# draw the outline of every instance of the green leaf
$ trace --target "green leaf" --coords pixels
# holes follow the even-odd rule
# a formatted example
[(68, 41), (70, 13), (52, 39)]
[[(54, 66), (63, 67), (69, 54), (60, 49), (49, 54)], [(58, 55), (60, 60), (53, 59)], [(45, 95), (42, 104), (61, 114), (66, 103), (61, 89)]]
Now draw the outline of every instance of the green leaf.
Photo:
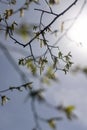
[(59, 4), (59, 0), (49, 0), (49, 4), (54, 5), (55, 4)]
[(16, 0), (11, 0), (11, 4), (15, 5), (16, 4)]
[(64, 56), (66, 61), (68, 62), (70, 59), (71, 58), (67, 55), (65, 56)]
[(14, 21), (11, 25), (10, 29), (11, 28), (13, 31), (15, 27), (15, 26), (19, 25)]
[(34, 24), (33, 29), (34, 30), (36, 31), (38, 27), (39, 26), (35, 26)]
[(68, 56), (72, 57), (71, 52), (70, 53), (69, 51)]
[(10, 5), (8, 6), (15, 5), (16, 4), (16, 0), (10, 0), (8, 4)]
[(32, 61), (27, 63), (27, 67), (30, 68), (31, 71), (33, 75), (35, 75), (37, 70), (36, 66), (34, 65)]
[(53, 71), (53, 67), (49, 67), (46, 73), (47, 78), (51, 79), (55, 79), (56, 77), (55, 78), (55, 73)]
[(56, 56), (54, 59), (53, 68), (56, 68), (56, 66), (58, 62), (58, 60)]
[(56, 128), (55, 121), (52, 119), (51, 119), (47, 121), (49, 122), (48, 123), (51, 128), (54, 129)]
[(1, 96), (1, 105), (5, 105), (8, 100), (9, 100), (11, 99), (5, 96)]
[(65, 73), (66, 75), (68, 71), (65, 67), (63, 70)]
[(21, 60), (20, 58), (18, 64), (21, 65), (25, 65), (24, 59), (22, 58)]
[(6, 20), (7, 19), (11, 16), (12, 16), (13, 12), (13, 9), (8, 9), (7, 11), (6, 9), (4, 15)]
[(61, 59), (63, 55), (61, 51), (59, 51), (58, 55), (59, 59)]
[(45, 64), (49, 61), (45, 58), (40, 57), (38, 62), (40, 66), (40, 74), (41, 76), (43, 69), (44, 71)]
[(68, 62), (65, 66), (68, 71), (70, 66)]
[[(21, 37), (24, 41), (29, 40), (29, 38), (32, 34), (32, 28), (31, 30), (32, 26), (31, 27), (28, 23), (24, 22), (20, 24), (20, 27), (19, 25), (16, 29), (15, 27), (15, 31), (18, 35), (22, 36)], [(21, 8), (20, 15), (23, 16), (23, 10)]]
[(64, 56), (66, 61), (68, 62), (68, 60), (69, 62), (72, 56), (70, 51), (68, 54)]
[(75, 108), (76, 107), (71, 105), (66, 107), (65, 106), (64, 111), (68, 119), (71, 119), (72, 117), (72, 113)]
[(61, 24), (61, 34), (64, 30), (64, 20)]
[(40, 46), (42, 49), (43, 42), (42, 38), (41, 40), (40, 38)]
[(20, 10), (20, 17), (23, 17), (24, 15), (24, 9), (22, 7)]

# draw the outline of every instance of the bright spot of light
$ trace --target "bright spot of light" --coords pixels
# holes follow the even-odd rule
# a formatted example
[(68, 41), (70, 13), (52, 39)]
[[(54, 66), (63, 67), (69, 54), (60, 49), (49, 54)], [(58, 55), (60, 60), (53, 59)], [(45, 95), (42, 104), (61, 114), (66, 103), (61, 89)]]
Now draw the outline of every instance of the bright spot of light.
[(87, 50), (87, 16), (85, 15), (82, 16), (78, 18), (73, 26), (68, 33), (69, 37), (76, 42), (81, 44), (84, 48), (85, 49), (86, 48)]

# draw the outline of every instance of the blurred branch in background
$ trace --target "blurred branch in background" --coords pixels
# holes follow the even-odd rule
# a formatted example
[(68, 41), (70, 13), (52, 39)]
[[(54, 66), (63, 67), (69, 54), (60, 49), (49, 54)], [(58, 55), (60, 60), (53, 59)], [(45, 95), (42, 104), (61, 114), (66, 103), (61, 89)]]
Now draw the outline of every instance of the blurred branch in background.
[(11, 51), (7, 49), (5, 45), (1, 42), (0, 43), (0, 48), (4, 54), (6, 58), (15, 70), (19, 75), (21, 79), (22, 82), (26, 82), (27, 77), (26, 77), (25, 73), (23, 73), (21, 69), (19, 67), (14, 59), (11, 55), (9, 51)]
[(82, 67), (79, 65), (77, 66), (75, 66), (72, 70), (71, 68), (71, 73), (74, 74), (82, 73), (86, 75), (87, 77), (87, 66)]

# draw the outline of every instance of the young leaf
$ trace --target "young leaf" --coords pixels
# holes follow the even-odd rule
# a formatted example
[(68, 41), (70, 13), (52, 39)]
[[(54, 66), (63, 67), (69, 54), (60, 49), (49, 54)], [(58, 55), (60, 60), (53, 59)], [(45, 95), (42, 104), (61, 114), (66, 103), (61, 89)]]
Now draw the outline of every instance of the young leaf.
[(15, 24), (17, 27), (18, 24), (14, 21), (11, 26), (11, 29), (14, 30)]
[(24, 59), (22, 58), (21, 60), (20, 58), (18, 64), (21, 65), (25, 65)]
[(39, 26), (35, 26), (34, 24), (33, 30), (35, 30), (36, 31), (38, 27)]
[(63, 70), (66, 75), (68, 71), (65, 67)]
[(1, 105), (7, 104), (5, 103), (9, 100), (11, 100), (9, 98), (5, 96), (1, 96)]
[(58, 55), (59, 59), (61, 59), (63, 55), (61, 51), (59, 51)]
[(41, 40), (40, 38), (40, 46), (42, 49), (43, 42), (42, 38)]
[(57, 62), (58, 64), (58, 59), (55, 57), (54, 59), (53, 68), (56, 68)]
[(49, 0), (49, 4), (54, 5), (54, 4), (58, 4), (59, 2), (59, 0)]
[(54, 129), (56, 128), (55, 121), (52, 119), (51, 119), (47, 121), (49, 122), (48, 123), (51, 128)]
[(8, 19), (13, 13), (13, 9), (7, 9), (9, 10), (5, 10), (4, 16), (5, 14), (5, 19)]
[(20, 17), (23, 17), (24, 15), (24, 9), (22, 7), (20, 10)]
[(46, 73), (46, 77), (53, 80), (56, 79), (55, 74), (53, 71), (53, 67), (49, 67)]
[(64, 22), (62, 22), (61, 25), (61, 32), (65, 31), (64, 30)]
[(68, 119), (71, 119), (72, 117), (72, 113), (75, 108), (75, 107), (71, 105), (72, 106), (68, 106), (64, 108), (65, 113)]
[(37, 69), (33, 62), (32, 61), (27, 63), (27, 67), (31, 70), (32, 74), (35, 75), (37, 70)]
[(11, 0), (11, 4), (15, 5), (16, 4), (16, 0)]

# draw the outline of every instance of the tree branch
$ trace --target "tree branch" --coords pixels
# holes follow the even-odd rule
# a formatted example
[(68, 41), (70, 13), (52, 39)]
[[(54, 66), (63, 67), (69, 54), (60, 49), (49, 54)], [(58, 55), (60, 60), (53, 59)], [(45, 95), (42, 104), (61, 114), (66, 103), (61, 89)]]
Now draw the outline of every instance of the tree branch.
[(34, 41), (37, 37), (50, 27), (58, 18), (66, 13), (72, 6), (76, 4), (78, 0), (75, 0), (72, 4), (59, 14), (47, 25), (44, 29), (39, 32), (38, 33), (38, 34), (31, 39), (28, 43), (24, 45), (24, 47), (29, 46), (27, 45)]

